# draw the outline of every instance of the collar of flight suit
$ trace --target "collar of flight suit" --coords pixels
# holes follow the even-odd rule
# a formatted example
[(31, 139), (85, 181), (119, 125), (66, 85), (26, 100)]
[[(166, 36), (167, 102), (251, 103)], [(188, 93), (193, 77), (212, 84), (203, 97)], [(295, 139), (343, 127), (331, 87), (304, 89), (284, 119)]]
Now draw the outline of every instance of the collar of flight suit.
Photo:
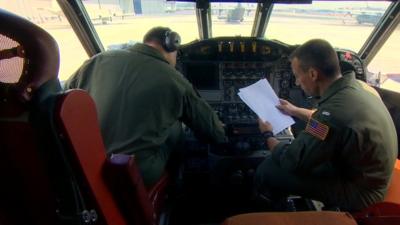
[(160, 52), (160, 51), (148, 45), (140, 43), (136, 43), (136, 44), (127, 50), (135, 52), (139, 52), (141, 53), (157, 59), (167, 63), (168, 65), (169, 63), (165, 58)]
[(355, 74), (354, 72), (351, 72), (344, 74), (341, 78), (337, 80), (332, 84), (329, 87), (321, 97), (318, 103), (318, 105), (320, 105), (334, 95), (339, 91), (347, 87), (349, 87), (353, 85), (355, 81)]

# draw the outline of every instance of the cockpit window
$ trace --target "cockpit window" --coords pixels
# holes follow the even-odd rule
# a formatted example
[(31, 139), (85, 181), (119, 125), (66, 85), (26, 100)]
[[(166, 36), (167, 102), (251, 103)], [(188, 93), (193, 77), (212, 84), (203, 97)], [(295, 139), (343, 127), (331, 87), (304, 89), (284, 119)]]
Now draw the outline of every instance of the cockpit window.
[(25, 0), (23, 1), (0, 1), (0, 8), (4, 9), (27, 19), (44, 29), (55, 39), (59, 47), (60, 55), (60, 62), (59, 79), (64, 81), (88, 58), (88, 56), (72, 28), (58, 4), (55, 0), (50, 1), (36, 0)]
[(153, 27), (158, 26), (166, 26), (179, 33), (182, 39), (182, 43), (187, 43), (199, 38), (199, 34), (196, 20), (195, 3), (179, 2), (155, 1), (112, 1), (112, 3), (107, 3), (107, 1), (85, 0), (83, 3), (106, 50), (109, 49), (121, 48), (127, 45), (131, 45), (137, 42), (142, 42), (143, 37), (146, 32)]
[(265, 35), (266, 38), (279, 40), (289, 44), (301, 44), (313, 38), (320, 38), (328, 40), (334, 47), (346, 48), (358, 52), (390, 4), (390, 2), (374, 1), (327, 1), (319, 2), (315, 1), (311, 4), (275, 4), (272, 13)]
[(398, 25), (389, 38), (369, 64), (367, 68), (369, 72), (370, 83), (374, 84), (383, 88), (398, 92), (400, 93), (400, 66), (399, 62), (400, 42), (400, 25)]
[(211, 3), (212, 29), (212, 37), (227, 36), (250, 36), (254, 20), (257, 3)]

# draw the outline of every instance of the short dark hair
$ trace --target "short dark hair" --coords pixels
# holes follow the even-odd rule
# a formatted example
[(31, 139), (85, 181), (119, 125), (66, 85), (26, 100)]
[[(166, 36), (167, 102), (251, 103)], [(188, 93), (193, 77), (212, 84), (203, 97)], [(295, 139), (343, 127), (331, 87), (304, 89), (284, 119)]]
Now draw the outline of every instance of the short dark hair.
[(159, 26), (151, 29), (146, 33), (143, 39), (143, 43), (154, 42), (158, 43), (159, 45), (163, 45), (163, 41), (164, 43), (166, 33), (169, 31), (171, 32), (171, 29), (167, 27), (163, 27)]
[(290, 57), (291, 60), (297, 58), (299, 61), (300, 68), (304, 71), (307, 71), (311, 66), (321, 71), (322, 74), (329, 78), (332, 78), (340, 72), (339, 60), (335, 50), (333, 48), (327, 41), (320, 39), (313, 39), (308, 41), (302, 45), (296, 48), (292, 53)]

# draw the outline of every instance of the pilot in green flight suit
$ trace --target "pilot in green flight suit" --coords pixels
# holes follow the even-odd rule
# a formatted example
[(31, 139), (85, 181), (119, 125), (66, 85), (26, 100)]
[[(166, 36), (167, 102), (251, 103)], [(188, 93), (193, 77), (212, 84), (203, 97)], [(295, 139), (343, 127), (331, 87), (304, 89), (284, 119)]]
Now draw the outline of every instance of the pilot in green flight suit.
[(281, 143), (270, 133), (272, 126), (267, 122), (259, 121), (259, 126), (265, 137), (268, 146), (272, 153), (257, 169), (255, 179), (256, 191), (271, 198), (279, 189), (280, 193), (299, 195), (319, 200), (331, 206), (337, 206), (350, 211), (360, 210), (372, 204), (383, 200), (388, 187), (398, 150), (396, 131), (391, 117), (385, 106), (376, 91), (363, 82), (355, 79), (354, 73), (341, 75), (337, 56), (330, 44), (323, 40), (311, 40), (296, 49), (292, 55), (292, 69), (296, 79), (296, 83), (308, 94), (315, 96), (321, 96), (316, 110), (310, 110), (296, 107), (283, 99), (278, 107), (285, 113), (308, 121), (306, 129), (290, 144)]
[(192, 86), (175, 68), (177, 48), (180, 42), (180, 38), (178, 34), (165, 27), (154, 27), (144, 37), (144, 44), (139, 43), (128, 49), (122, 50), (107, 51), (99, 54), (88, 60), (66, 83), (65, 89), (80, 88), (88, 91), (96, 103), (102, 134), (108, 154), (115, 153), (134, 154), (141, 170), (144, 182), (148, 186), (154, 184), (161, 176), (164, 171), (171, 152), (180, 146), (182, 139), (182, 130), (181, 121), (191, 128), (201, 137), (208, 141), (218, 143), (226, 141), (222, 124), (213, 110), (194, 90)]

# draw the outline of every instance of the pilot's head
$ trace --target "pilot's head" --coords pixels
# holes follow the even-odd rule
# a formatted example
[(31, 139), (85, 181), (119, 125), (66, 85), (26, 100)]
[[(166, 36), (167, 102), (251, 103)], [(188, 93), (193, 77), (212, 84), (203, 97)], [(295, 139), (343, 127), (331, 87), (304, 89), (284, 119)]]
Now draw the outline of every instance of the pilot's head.
[(159, 50), (167, 60), (172, 66), (175, 66), (176, 62), (176, 56), (177, 50), (180, 45), (181, 39), (178, 33), (177, 33), (166, 27), (155, 27), (151, 29), (144, 35), (143, 42), (144, 43), (153, 47)]
[(313, 39), (296, 48), (291, 55), (291, 64), (293, 72), (296, 78), (296, 84), (301, 86), (302, 89), (308, 94), (314, 96), (320, 96), (332, 82), (340, 77), (340, 72), (339, 61), (335, 51), (331, 45), (327, 41), (319, 39)]

